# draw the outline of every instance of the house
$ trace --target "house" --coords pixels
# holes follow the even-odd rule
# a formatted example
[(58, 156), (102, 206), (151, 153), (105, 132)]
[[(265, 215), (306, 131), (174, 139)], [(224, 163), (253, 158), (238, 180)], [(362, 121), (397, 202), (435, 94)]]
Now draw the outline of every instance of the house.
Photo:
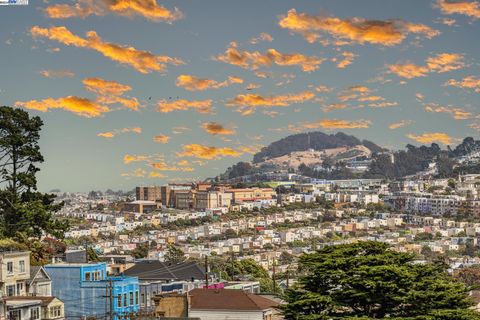
[[(21, 320), (25, 319), (36, 320), (41, 320), (41, 300), (37, 299), (33, 299), (30, 297), (15, 297), (11, 296), (9, 297), (5, 297), (1, 299), (0, 308), (0, 319), (15, 320)], [(27, 298), (26, 300), (22, 298)]]
[(10, 249), (7, 251), (0, 252), (0, 292), (1, 296), (21, 296), (25, 295), (27, 282), (30, 278), (30, 251), (14, 251)]
[(106, 263), (102, 262), (98, 263), (65, 263), (62, 262), (46, 265), (45, 268), (52, 281), (52, 290), (54, 295), (65, 302), (65, 317), (68, 319), (73, 318), (105, 316), (105, 314), (112, 313), (115, 320), (129, 315), (138, 313), (139, 309), (139, 286), (137, 277), (128, 277), (124, 276), (108, 277), (107, 272)]
[(182, 292), (186, 291), (195, 283), (201, 281), (205, 278), (205, 273), (203, 269), (194, 262), (169, 263), (161, 262), (157, 260), (145, 260), (137, 262), (134, 266), (124, 271), (124, 275), (138, 277), (140, 289), (140, 311), (152, 311), (154, 306), (152, 299), (155, 295), (170, 292)]
[(64, 307), (64, 303), (57, 298), (49, 296), (38, 296), (34, 297), (28, 296), (18, 296), (16, 297), (7, 297), (3, 299), (4, 311), (0, 314), (6, 319), (10, 319), (19, 320), (23, 319), (38, 320), (65, 320)]
[(26, 291), (27, 295), (32, 296), (51, 296), (52, 292), (51, 284), (51, 280), (49, 276), (45, 270), (42, 266), (30, 266), (30, 279), (27, 280)]
[(265, 320), (280, 319), (278, 312), (275, 308), (279, 303), (264, 297), (246, 292), (242, 290), (226, 289), (195, 289), (189, 292), (189, 316), (199, 318), (203, 320)]

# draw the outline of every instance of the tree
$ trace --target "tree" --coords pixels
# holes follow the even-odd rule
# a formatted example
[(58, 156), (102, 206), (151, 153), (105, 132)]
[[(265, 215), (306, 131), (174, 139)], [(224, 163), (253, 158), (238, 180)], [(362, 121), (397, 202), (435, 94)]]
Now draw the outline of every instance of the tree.
[(185, 256), (184, 252), (180, 249), (173, 245), (168, 245), (164, 258), (165, 261), (171, 263), (179, 263), (184, 261), (185, 260)]
[(295, 259), (293, 255), (286, 251), (283, 251), (280, 256), (279, 259), (279, 263), (282, 265), (286, 265), (291, 264), (294, 260)]
[(387, 244), (371, 241), (329, 246), (315, 253), (303, 255), (300, 259), (301, 270), (307, 273), (300, 278), (298, 286), (286, 292), (285, 298), (288, 303), (282, 307), (286, 319), (372, 319), (381, 319), (385, 318), (429, 320), (434, 319), (452, 320), (457, 319), (471, 320), (480, 318), (478, 314), (467, 310), (471, 305), (465, 285), (455, 281), (447, 274), (447, 266), (441, 263), (413, 264), (414, 255), (392, 251)]
[(148, 256), (149, 249), (149, 245), (148, 242), (144, 242), (146, 243), (137, 244), (136, 248), (131, 252), (134, 257), (134, 258), (138, 259), (145, 258)]
[(39, 170), (38, 165), (44, 161), (38, 143), (41, 128), (43, 123), (39, 117), (30, 117), (28, 113), (20, 109), (3, 106), (0, 111), (0, 237), (17, 237), (22, 234), (21, 238), (39, 238), (45, 233), (51, 234), (57, 237), (62, 238), (67, 225), (55, 219), (51, 213), (59, 209), (60, 205), (54, 205), (54, 195), (37, 192), (37, 183), (36, 174)]

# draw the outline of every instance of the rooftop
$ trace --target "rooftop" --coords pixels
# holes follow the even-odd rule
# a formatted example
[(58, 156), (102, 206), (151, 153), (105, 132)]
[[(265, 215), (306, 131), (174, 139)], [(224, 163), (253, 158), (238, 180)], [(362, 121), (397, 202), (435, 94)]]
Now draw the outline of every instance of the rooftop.
[(278, 306), (279, 303), (259, 295), (247, 293), (243, 290), (227, 289), (195, 289), (189, 292), (191, 299), (191, 310), (226, 310), (249, 311), (260, 311), (272, 308)]

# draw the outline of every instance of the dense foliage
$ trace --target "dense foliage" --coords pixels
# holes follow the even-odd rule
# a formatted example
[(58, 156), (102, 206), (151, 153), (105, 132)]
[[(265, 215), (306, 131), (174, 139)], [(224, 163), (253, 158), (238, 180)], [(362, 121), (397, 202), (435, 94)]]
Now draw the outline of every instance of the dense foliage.
[(299, 279), (298, 286), (286, 292), (285, 298), (288, 303), (282, 308), (286, 319), (384, 319), (441, 319), (446, 320), (463, 319), (467, 320), (480, 319), (479, 315), (467, 309), (473, 304), (469, 299), (467, 289), (464, 284), (456, 281), (448, 275), (445, 264), (440, 263), (418, 264), (414, 263), (414, 255), (396, 252), (390, 249), (387, 244), (372, 241), (330, 246), (315, 253), (303, 255), (300, 259), (300, 267), (306, 275)]
[(54, 218), (52, 213), (60, 208), (54, 204), (54, 195), (44, 194), (37, 191), (37, 184), (36, 175), (39, 170), (38, 165), (44, 161), (38, 143), (41, 128), (43, 123), (39, 117), (30, 117), (28, 113), (19, 109), (3, 106), (0, 111), (0, 237), (16, 237), (20, 239), (39, 238), (44, 234), (51, 234), (57, 237), (62, 237), (67, 226)]

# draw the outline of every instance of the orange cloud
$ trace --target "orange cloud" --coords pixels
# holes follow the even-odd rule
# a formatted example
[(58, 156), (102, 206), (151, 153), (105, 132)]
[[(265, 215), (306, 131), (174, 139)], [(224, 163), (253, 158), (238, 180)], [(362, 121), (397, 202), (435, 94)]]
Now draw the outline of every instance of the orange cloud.
[(195, 76), (189, 75), (181, 75), (177, 77), (176, 84), (178, 87), (182, 87), (190, 91), (199, 91), (209, 89), (217, 89), (229, 86), (233, 84), (242, 84), (244, 80), (238, 77), (229, 76), (227, 80), (220, 82), (211, 79), (201, 78)]
[(252, 38), (249, 42), (252, 44), (256, 44), (262, 41), (271, 42), (273, 41), (273, 37), (270, 34), (263, 32), (257, 37)]
[(329, 129), (350, 129), (365, 128), (369, 128), (371, 123), (369, 120), (361, 120), (351, 121), (347, 120), (329, 119), (323, 119), (317, 122), (307, 123), (303, 124), (305, 128), (310, 129), (322, 128)]
[(121, 176), (124, 177), (144, 177), (148, 174), (147, 173), (144, 169), (140, 168), (139, 168), (130, 173), (121, 173)]
[(474, 18), (480, 18), (480, 2), (476, 1), (461, 1), (441, 0), (437, 0), (436, 5), (444, 14), (460, 14), (468, 16)]
[(99, 37), (95, 31), (88, 31), (85, 39), (73, 34), (65, 27), (60, 27), (42, 28), (38, 26), (33, 26), (30, 31), (33, 37), (37, 39), (41, 37), (56, 41), (65, 45), (91, 49), (101, 53), (106, 57), (121, 64), (129, 65), (136, 70), (142, 73), (149, 73), (153, 71), (160, 72), (165, 72), (167, 64), (178, 65), (183, 64), (183, 61), (177, 58), (155, 55), (148, 51), (138, 50), (134, 47), (115, 44), (116, 43), (105, 42)]
[(319, 85), (315, 87), (315, 86), (311, 85), (313, 86), (308, 86), (314, 88), (315, 91), (321, 93), (325, 93), (330, 92), (334, 89), (333, 88), (323, 85)]
[(98, 132), (97, 136), (107, 138), (113, 138), (117, 135), (123, 133), (135, 133), (139, 134), (142, 132), (142, 128), (138, 127), (126, 127), (128, 128), (116, 129), (112, 131), (99, 133)]
[(410, 62), (402, 64), (401, 63), (397, 64), (389, 65), (388, 68), (391, 73), (394, 73), (400, 77), (410, 79), (418, 77), (423, 77), (427, 75), (427, 73), (432, 72), (442, 73), (460, 69), (465, 67), (462, 54), (450, 53), (441, 53), (426, 59), (426, 65), (422, 66), (416, 65)]
[(173, 111), (182, 110), (187, 110), (192, 109), (200, 113), (207, 114), (212, 113), (212, 100), (195, 100), (191, 101), (183, 99), (170, 102), (163, 100), (158, 101), (157, 106), (157, 111), (164, 113), (168, 113)]
[(343, 103), (332, 103), (322, 108), (322, 109), (324, 112), (328, 112), (336, 110), (340, 110), (344, 109), (348, 107), (348, 105)]
[(352, 86), (346, 89), (341, 91), (337, 96), (340, 101), (344, 102), (354, 100), (361, 102), (376, 102), (386, 100), (382, 97), (377, 95), (372, 95), (373, 91), (369, 88), (365, 86), (361, 85), (355, 85), (357, 86)]
[(337, 67), (341, 69), (342, 69), (349, 65), (353, 63), (353, 61), (357, 55), (351, 52), (345, 51), (346, 52), (342, 52), (343, 59), (337, 63)]
[(450, 53), (443, 53), (432, 57), (427, 58), (426, 62), (430, 72), (436, 72), (440, 73), (447, 72), (463, 68), (465, 65), (462, 54)]
[(141, 155), (134, 155), (126, 154), (123, 159), (124, 164), (129, 164), (133, 162), (140, 162), (147, 161), (151, 158), (149, 156)]
[(444, 113), (450, 114), (454, 119), (459, 120), (464, 120), (469, 119), (472, 117), (472, 113), (464, 110), (460, 108), (449, 107), (441, 106), (433, 104), (430, 104), (425, 106), (425, 111), (427, 112)]
[(285, 54), (281, 53), (274, 49), (268, 49), (266, 53), (262, 53), (258, 51), (248, 52), (250, 51), (242, 51), (238, 50), (236, 42), (232, 42), (223, 55), (218, 55), (215, 59), (222, 62), (241, 67), (245, 69), (256, 70), (261, 67), (268, 67), (274, 64), (281, 66), (299, 66), (304, 72), (311, 72), (316, 70), (325, 59), (319, 58), (315, 56), (306, 56), (299, 53)]
[(149, 173), (149, 178), (164, 178), (168, 177), (167, 175), (157, 172), (153, 171)]
[(166, 144), (169, 142), (170, 138), (169, 136), (165, 135), (161, 134), (163, 135), (157, 135), (153, 137), (153, 141), (157, 143)]
[(264, 96), (257, 94), (242, 94), (238, 95), (234, 98), (228, 101), (226, 105), (231, 106), (237, 107), (237, 111), (245, 115), (253, 113), (256, 107), (287, 107), (293, 104), (303, 103), (312, 99), (315, 97), (315, 94), (309, 91), (305, 91), (299, 93), (274, 96)]
[(74, 96), (69, 96), (56, 99), (52, 98), (48, 98), (41, 100), (33, 100), (25, 102), (21, 102), (19, 101), (15, 102), (16, 106), (38, 111), (45, 112), (49, 111), (51, 109), (63, 109), (71, 112), (78, 115), (90, 118), (97, 117), (101, 116), (102, 114), (110, 111), (110, 109), (106, 106), (101, 105), (88, 99)]
[(315, 16), (304, 13), (298, 14), (295, 9), (290, 9), (286, 16), (281, 17), (279, 24), (281, 27), (302, 35), (308, 42), (312, 43), (321, 38), (321, 34), (325, 33), (337, 40), (342, 39), (362, 44), (367, 43), (386, 46), (392, 46), (400, 44), (406, 38), (408, 34), (413, 34), (422, 35), (429, 39), (439, 35), (439, 31), (433, 29), (423, 24), (416, 24), (400, 20), (368, 20), (361, 18), (340, 19), (335, 17)]
[(43, 77), (48, 78), (63, 78), (68, 77), (70, 78), (75, 76), (75, 73), (71, 71), (67, 70), (44, 70), (40, 71), (40, 73)]
[(390, 72), (396, 74), (397, 76), (405, 78), (410, 79), (418, 77), (422, 77), (426, 76), (429, 71), (427, 67), (421, 66), (416, 65), (412, 63), (405, 63), (403, 64), (397, 64), (389, 65), (388, 68)]
[(235, 134), (235, 130), (226, 128), (222, 125), (218, 123), (214, 122), (210, 122), (206, 123), (203, 123), (201, 127), (208, 133), (214, 135), (231, 135)]
[(156, 0), (78, 0), (74, 5), (62, 4), (56, 4), (48, 7), (44, 10), (48, 17), (56, 19), (64, 19), (76, 17), (83, 18), (93, 15), (102, 16), (109, 12), (128, 17), (138, 16), (142, 16), (147, 19), (153, 21), (163, 21), (169, 23), (182, 18), (182, 14), (176, 7), (174, 10), (170, 10), (162, 6), (157, 4)]
[(126, 85), (113, 81), (109, 81), (99, 78), (87, 78), (82, 81), (86, 90), (94, 93), (98, 95), (97, 100), (99, 103), (108, 104), (113, 104), (118, 103), (132, 110), (137, 111), (140, 105), (136, 98), (130, 98), (120, 97), (126, 92), (132, 90), (131, 86)]
[(111, 138), (115, 137), (116, 134), (113, 132), (104, 132), (102, 133), (98, 133), (97, 136), (107, 138)]
[(473, 89), (475, 92), (480, 93), (480, 79), (475, 77), (476, 76), (468, 76), (459, 81), (454, 79), (451, 79), (444, 84), (446, 85), (453, 86), (455, 87), (467, 89)]
[(198, 144), (189, 144), (183, 146), (182, 151), (177, 153), (177, 157), (192, 157), (202, 159), (218, 159), (229, 156), (230, 157), (237, 157), (241, 156), (241, 152), (240, 152), (228, 147), (216, 147), (206, 146)]
[(179, 167), (175, 166), (171, 166), (164, 162), (154, 162), (156, 163), (151, 163), (150, 166), (155, 169), (161, 171), (175, 171), (190, 172), (194, 171), (194, 169), (190, 167), (183, 166)]
[(395, 130), (409, 125), (413, 123), (413, 121), (409, 120), (403, 120), (398, 122), (397, 122), (389, 125), (389, 129)]
[(126, 92), (132, 90), (131, 86), (126, 85), (113, 81), (109, 81), (99, 78), (87, 78), (82, 81), (84, 85), (87, 90), (95, 93), (101, 95), (121, 95)]
[(408, 134), (407, 137), (420, 143), (427, 143), (425, 144), (437, 142), (447, 145), (451, 144), (453, 140), (454, 139), (447, 134), (445, 133), (440, 133), (436, 132), (438, 133), (425, 133), (421, 135)]

